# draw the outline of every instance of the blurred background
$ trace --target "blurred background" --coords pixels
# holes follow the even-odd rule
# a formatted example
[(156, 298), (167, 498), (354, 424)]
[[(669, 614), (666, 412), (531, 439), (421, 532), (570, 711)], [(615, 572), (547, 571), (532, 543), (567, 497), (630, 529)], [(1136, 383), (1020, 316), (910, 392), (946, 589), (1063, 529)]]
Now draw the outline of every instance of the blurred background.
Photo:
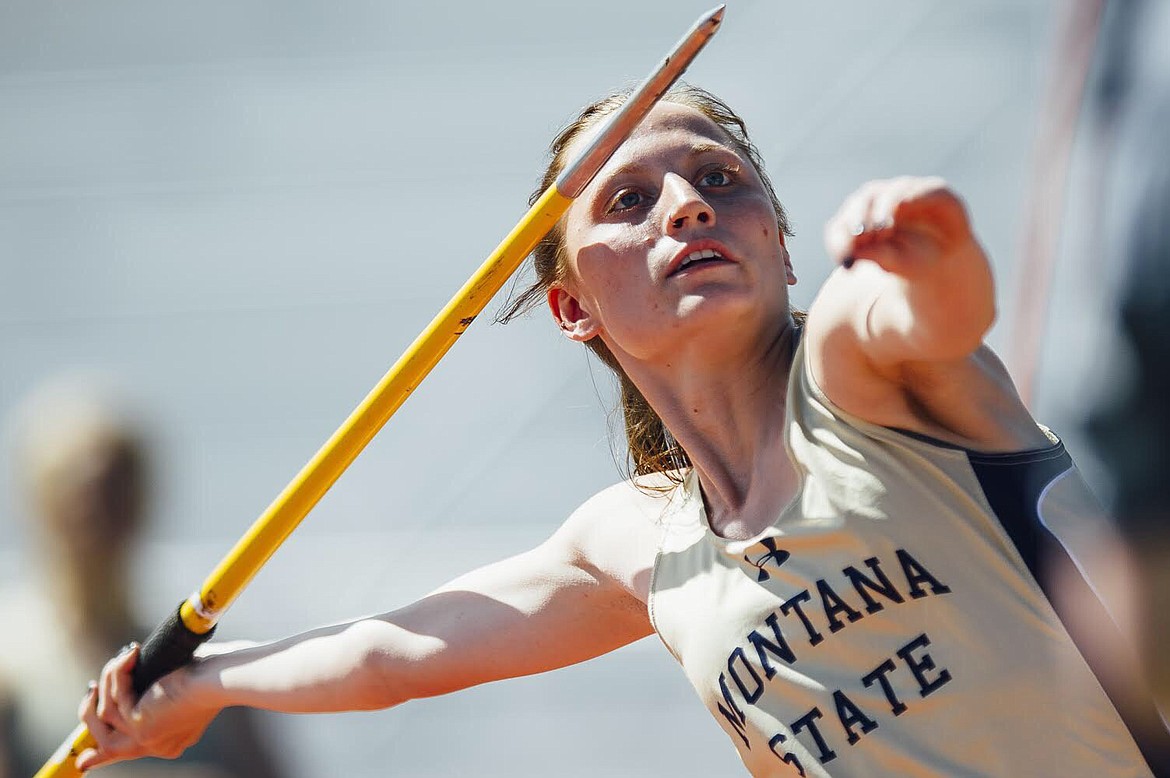
[[(0, 469), (0, 592), (39, 582), (29, 507), (10, 464), (29, 396), (50, 381), (102, 386), (141, 430), (150, 461), (147, 518), (130, 572), (133, 610), (151, 624), (190, 593), (524, 212), (551, 137), (586, 101), (642, 78), (712, 0), (564, 3), (530, 0), (159, 4), (137, 0), (76, 4), (6, 0), (0, 7), (0, 416), (9, 432)], [(1002, 315), (989, 340), (1001, 353), (1012, 351), (1018, 301), (1044, 306), (1049, 290), (1018, 284), (1039, 129), (1063, 4), (1046, 0), (784, 2), (729, 0), (725, 26), (686, 77), (725, 99), (745, 117), (795, 225), (796, 303), (806, 307), (828, 270), (820, 226), (854, 187), (870, 178), (904, 174), (942, 174), (964, 195), (999, 278)], [(404, 604), (469, 567), (526, 549), (546, 537), (581, 500), (617, 478), (610, 378), (538, 314), (505, 327), (478, 321), (315, 510), (222, 622), (220, 636), (263, 639)], [(260, 718), (288, 776), (546, 776), (627, 776), (740, 774), (740, 761), (660, 643), (651, 638), (608, 657), (542, 678), (512, 681), (376, 714)], [(1100, 278), (1069, 262), (1058, 266), (1047, 327), (1032, 406), (1095, 475), (1078, 430), (1089, 386), (1065, 359), (1098, 315)], [(23, 641), (6, 623), (0, 644)]]

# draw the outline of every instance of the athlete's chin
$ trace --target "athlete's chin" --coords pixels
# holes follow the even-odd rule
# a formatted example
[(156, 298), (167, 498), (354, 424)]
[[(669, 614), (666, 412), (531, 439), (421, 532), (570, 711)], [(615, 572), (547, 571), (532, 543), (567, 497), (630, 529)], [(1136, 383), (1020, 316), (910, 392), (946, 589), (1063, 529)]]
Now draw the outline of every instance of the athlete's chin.
[(681, 319), (688, 320), (714, 320), (706, 323), (718, 324), (721, 320), (725, 326), (731, 327), (748, 320), (767, 318), (773, 307), (783, 311), (787, 302), (762, 300), (758, 289), (747, 287), (725, 287), (713, 285), (709, 288), (701, 289), (685, 296), (680, 299), (677, 311)]

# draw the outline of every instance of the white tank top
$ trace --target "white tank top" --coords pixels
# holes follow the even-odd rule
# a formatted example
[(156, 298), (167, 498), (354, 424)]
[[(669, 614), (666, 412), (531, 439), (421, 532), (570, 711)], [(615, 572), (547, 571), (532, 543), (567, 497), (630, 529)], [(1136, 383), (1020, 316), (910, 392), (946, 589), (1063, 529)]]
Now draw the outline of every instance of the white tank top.
[(981, 455), (864, 422), (834, 407), (812, 381), (799, 346), (789, 384), (787, 444), (801, 480), (799, 492), (770, 527), (749, 541), (726, 540), (711, 532), (693, 471), (665, 516), (664, 536), (654, 568), (649, 604), (653, 626), (755, 776), (1150, 776), (1151, 772), (1121, 719), (1062, 625), (1028, 567), (1037, 555), (1037, 519), (1054, 510), (1093, 510), (1094, 502), (1059, 440), (1044, 450), (1010, 455)]

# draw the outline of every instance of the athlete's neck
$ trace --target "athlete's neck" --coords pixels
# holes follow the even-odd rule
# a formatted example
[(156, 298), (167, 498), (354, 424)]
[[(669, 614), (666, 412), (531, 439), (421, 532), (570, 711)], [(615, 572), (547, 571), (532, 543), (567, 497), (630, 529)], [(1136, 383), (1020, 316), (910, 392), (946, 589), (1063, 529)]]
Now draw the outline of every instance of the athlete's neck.
[(752, 347), (717, 355), (695, 349), (681, 348), (668, 365), (633, 365), (629, 375), (688, 454), (699, 478), (710, 523), (716, 532), (727, 537), (752, 537), (774, 521), (777, 512), (790, 500), (795, 486), (795, 475), (784, 444), (785, 403), (788, 377), (795, 345), (796, 329), (790, 316)]

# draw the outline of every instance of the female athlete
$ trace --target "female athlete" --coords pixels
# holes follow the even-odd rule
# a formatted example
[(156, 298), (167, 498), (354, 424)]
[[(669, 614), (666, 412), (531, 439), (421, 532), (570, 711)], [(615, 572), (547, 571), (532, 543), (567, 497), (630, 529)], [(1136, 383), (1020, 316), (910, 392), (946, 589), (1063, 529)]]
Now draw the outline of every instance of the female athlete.
[[(136, 703), (129, 682), (137, 648), (110, 661), (79, 711), (99, 744), (77, 760), (82, 769), (148, 754), (174, 756), (196, 740), (220, 709), (238, 705), (291, 712), (373, 709), (581, 662), (657, 632), (754, 776), (1020, 775), (1149, 776), (1141, 751), (1041, 588), (1050, 540), (1044, 523), (1059, 512), (1095, 509), (1060, 440), (1030, 418), (1001, 363), (982, 342), (996, 314), (991, 270), (959, 198), (939, 179), (907, 178), (867, 183), (846, 200), (824, 230), (834, 269), (805, 318), (790, 311), (787, 287), (797, 281), (786, 245), (787, 220), (740, 119), (726, 105), (702, 90), (682, 87), (659, 104), (577, 200), (535, 256), (538, 282), (514, 303), (512, 314), (541, 298), (568, 339), (590, 345), (620, 376), (634, 476), (588, 500), (540, 547), (469, 573), (401, 610), (260, 645), (214, 648), (193, 664), (160, 680)], [(622, 98), (619, 94), (592, 105), (554, 141), (547, 182)]]

